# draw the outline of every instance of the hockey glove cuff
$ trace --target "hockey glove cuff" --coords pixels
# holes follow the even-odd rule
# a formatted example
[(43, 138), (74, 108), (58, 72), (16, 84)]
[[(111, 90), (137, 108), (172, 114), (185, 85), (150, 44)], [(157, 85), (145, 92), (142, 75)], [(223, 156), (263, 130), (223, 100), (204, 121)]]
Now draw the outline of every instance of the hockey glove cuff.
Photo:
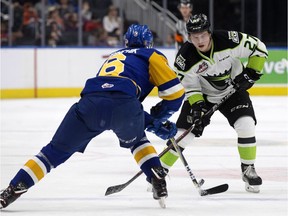
[(190, 114), (187, 117), (187, 122), (195, 125), (194, 130), (193, 128), (192, 132), (196, 137), (200, 137), (202, 134), (204, 130), (205, 126), (209, 125), (210, 123), (210, 116), (206, 116), (204, 115), (208, 110), (204, 101), (198, 101), (194, 103), (191, 106)]
[(243, 90), (247, 90), (251, 88), (254, 85), (255, 81), (259, 80), (260, 78), (263, 74), (259, 73), (253, 69), (249, 68), (245, 68), (242, 72), (242, 73), (236, 76), (233, 82), (234, 82), (234, 86), (236, 89)]
[(173, 115), (174, 111), (173, 110), (169, 110), (167, 107), (167, 106), (164, 105), (163, 101), (160, 102), (151, 108), (150, 113), (150, 114), (153, 118), (161, 120), (163, 122), (164, 122)]
[(175, 136), (177, 132), (177, 128), (175, 123), (168, 121), (167, 121), (164, 123), (158, 120), (154, 120), (154, 122), (153, 123), (148, 125), (146, 129), (148, 131), (153, 133), (157, 136), (164, 140), (166, 140)]

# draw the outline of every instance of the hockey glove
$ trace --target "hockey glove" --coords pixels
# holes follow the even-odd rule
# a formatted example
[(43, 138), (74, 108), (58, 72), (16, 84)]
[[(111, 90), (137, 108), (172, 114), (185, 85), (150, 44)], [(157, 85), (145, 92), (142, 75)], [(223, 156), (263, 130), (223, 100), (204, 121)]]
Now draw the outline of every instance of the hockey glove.
[(259, 73), (253, 69), (249, 68), (244, 68), (244, 69), (241, 74), (237, 75), (234, 80), (234, 86), (236, 89), (243, 90), (247, 90), (251, 88), (254, 85), (255, 81), (259, 80), (260, 78), (263, 74)]
[(174, 112), (175, 111), (169, 110), (168, 110), (167, 106), (164, 105), (163, 101), (161, 101), (150, 109), (150, 114), (153, 118), (161, 120), (163, 122), (164, 122), (170, 117), (171, 117)]
[(154, 120), (154, 122), (153, 123), (148, 125), (146, 129), (148, 131), (153, 133), (159, 137), (164, 140), (166, 140), (175, 136), (177, 132), (177, 128), (175, 123), (168, 121), (167, 121), (164, 123), (158, 120)]
[(208, 111), (204, 101), (198, 101), (191, 105), (191, 108), (190, 113), (187, 117), (187, 122), (195, 125), (194, 130), (193, 128), (192, 132), (196, 137), (200, 137), (202, 134), (204, 130), (205, 126), (209, 125), (210, 123), (210, 117), (206, 116), (202, 116)]

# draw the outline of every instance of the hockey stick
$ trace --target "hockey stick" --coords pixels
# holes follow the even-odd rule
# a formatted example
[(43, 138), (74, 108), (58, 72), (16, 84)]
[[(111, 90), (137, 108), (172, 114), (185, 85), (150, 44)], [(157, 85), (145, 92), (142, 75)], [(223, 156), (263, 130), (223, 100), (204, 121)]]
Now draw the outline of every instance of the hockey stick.
[[(125, 188), (142, 174), (144, 172), (141, 170), (129, 180), (123, 184), (112, 186), (108, 187), (106, 191), (105, 196), (122, 191)], [(189, 129), (183, 132), (183, 133), (174, 141), (179, 142), (196, 126), (194, 125), (192, 125)], [(160, 158), (171, 149), (173, 148), (172, 142), (167, 148), (166, 148), (158, 155)]]
[(169, 140), (173, 143), (172, 144), (177, 152), (191, 179), (193, 183), (198, 190), (199, 194), (202, 196), (210, 195), (224, 192), (228, 190), (228, 184), (223, 184), (212, 188), (206, 189), (202, 189), (201, 186), (202, 185), (200, 180), (199, 184), (198, 182), (192, 171), (181, 150), (174, 137)]
[[(142, 174), (144, 172), (141, 170), (129, 180), (126, 182), (122, 184), (108, 187), (106, 191), (105, 196), (122, 191), (125, 188)], [(228, 94), (221, 99), (219, 103), (215, 104), (212, 108), (205, 113), (205, 116), (210, 115), (216, 111), (223, 103), (235, 93), (236, 89), (234, 87)], [(194, 129), (195, 125), (193, 123), (193, 125), (181, 134), (175, 141), (177, 143), (178, 143), (188, 134)], [(173, 144), (172, 143), (158, 155), (161, 157), (171, 149), (173, 148)], [(203, 181), (199, 181), (199, 185), (200, 185), (204, 183)]]

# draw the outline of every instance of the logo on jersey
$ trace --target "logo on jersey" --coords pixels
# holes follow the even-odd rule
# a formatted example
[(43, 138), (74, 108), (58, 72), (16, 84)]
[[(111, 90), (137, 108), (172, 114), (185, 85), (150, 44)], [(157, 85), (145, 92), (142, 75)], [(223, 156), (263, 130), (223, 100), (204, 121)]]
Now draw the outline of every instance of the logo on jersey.
[(137, 32), (139, 31), (134, 31), (133, 34), (134, 37), (137, 37), (139, 33)]
[(114, 84), (105, 83), (101, 86), (103, 89), (110, 88), (114, 87)]
[(230, 40), (231, 40), (235, 43), (239, 43), (239, 39), (238, 32), (234, 31), (228, 31), (228, 35)]
[(203, 72), (207, 70), (208, 68), (208, 64), (206, 62), (202, 62), (199, 66), (199, 67), (196, 73), (198, 74)]
[(229, 58), (231, 56), (227, 55), (229, 56), (226, 56), (221, 59), (219, 59), (219, 63), (220, 62), (224, 60)]
[(137, 138), (137, 136), (129, 140), (125, 140), (120, 138), (118, 139), (123, 143), (128, 144), (134, 142)]
[(224, 90), (229, 86), (231, 85), (231, 75), (232, 67), (229, 68), (231, 69), (226, 70), (222, 73), (212, 75), (202, 76), (202, 77), (206, 79), (212, 87), (218, 90)]
[(175, 62), (183, 71), (185, 68), (185, 61), (186, 61), (184, 57), (183, 59), (183, 57), (180, 53), (179, 57), (178, 55), (175, 61)]

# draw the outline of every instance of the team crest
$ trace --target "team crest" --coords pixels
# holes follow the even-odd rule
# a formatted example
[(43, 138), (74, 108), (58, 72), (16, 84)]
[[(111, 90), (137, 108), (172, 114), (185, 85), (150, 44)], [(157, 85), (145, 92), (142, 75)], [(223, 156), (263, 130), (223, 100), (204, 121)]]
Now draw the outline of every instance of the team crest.
[(230, 40), (231, 40), (235, 43), (239, 43), (239, 39), (238, 32), (234, 31), (228, 31), (228, 35)]
[(178, 55), (175, 61), (175, 62), (183, 71), (185, 68), (185, 58), (183, 58), (183, 57), (180, 53), (179, 57)]
[(208, 64), (206, 62), (202, 62), (199, 66), (199, 67), (196, 73), (198, 74), (203, 72), (207, 70), (208, 68)]

